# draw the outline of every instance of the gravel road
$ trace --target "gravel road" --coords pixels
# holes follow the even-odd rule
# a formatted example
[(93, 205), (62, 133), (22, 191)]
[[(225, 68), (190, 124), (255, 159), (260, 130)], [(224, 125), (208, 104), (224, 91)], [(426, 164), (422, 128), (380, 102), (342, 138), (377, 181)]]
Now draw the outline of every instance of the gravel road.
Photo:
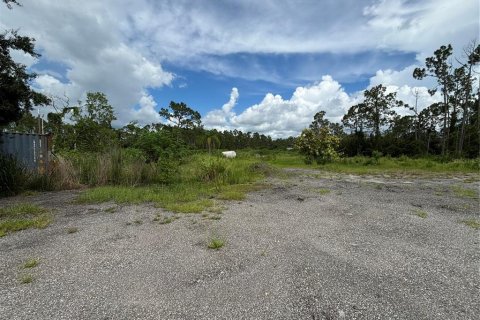
[[(444, 179), (424, 179), (320, 174), (316, 171), (290, 170), (285, 178), (269, 178), (270, 187), (250, 194), (245, 201), (225, 203), (223, 214), (181, 214), (179, 219), (165, 225), (153, 220), (156, 216), (169, 214), (149, 204), (124, 206), (108, 203), (97, 205), (79, 205), (71, 203), (79, 191), (62, 191), (0, 200), (0, 207), (16, 202), (32, 202), (55, 210), (55, 222), (46, 229), (22, 231), (0, 238), (0, 319), (337, 319), (477, 319), (480, 314), (480, 243), (479, 232), (461, 222), (467, 219), (479, 219), (479, 198), (464, 198), (455, 193), (454, 186), (478, 190), (479, 184), (463, 177)], [(219, 250), (208, 249), (207, 244), (213, 238), (222, 238), (226, 244)], [(26, 270), (21, 265), (30, 258), (38, 258), (39, 266)], [(25, 274), (33, 275), (33, 282), (23, 285), (18, 278)], [(427, 213), (427, 218), (418, 217), (419, 212)], [(77, 232), (69, 233), (68, 228), (78, 228)]]

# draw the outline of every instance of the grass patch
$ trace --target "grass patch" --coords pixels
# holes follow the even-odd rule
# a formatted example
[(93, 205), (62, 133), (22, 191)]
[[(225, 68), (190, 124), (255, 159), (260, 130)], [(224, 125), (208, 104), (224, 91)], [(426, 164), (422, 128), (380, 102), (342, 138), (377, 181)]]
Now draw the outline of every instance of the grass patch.
[(12, 232), (33, 228), (39, 228), (39, 229), (47, 227), (52, 222), (52, 218), (49, 210), (36, 205), (25, 203), (20, 203), (0, 209), (0, 236), (4, 236)]
[(426, 211), (420, 209), (416, 209), (412, 211), (414, 212), (413, 213), (417, 216), (421, 218), (427, 218), (428, 214)]
[(210, 250), (211, 249), (217, 250), (223, 247), (225, 243), (224, 240), (221, 239), (217, 237), (212, 237), (209, 241), (207, 246)]
[(107, 213), (112, 213), (116, 212), (116, 207), (110, 207), (108, 208), (107, 208), (103, 211)]
[(320, 195), (325, 195), (331, 193), (331, 190), (329, 189), (324, 188), (321, 188), (316, 190)]
[(30, 259), (29, 259), (23, 264), (23, 268), (25, 269), (29, 268), (33, 268), (37, 266), (38, 266), (39, 262), (38, 259), (32, 258)]
[(452, 189), (454, 193), (457, 197), (464, 198), (477, 199), (478, 197), (478, 193), (476, 190), (460, 187), (462, 186), (453, 186)]
[(222, 211), (226, 209), (226, 208), (222, 206), (214, 206), (212, 207), (207, 209), (207, 211), (211, 213), (221, 214), (224, 212)]
[(67, 232), (68, 234), (72, 234), (78, 232), (78, 228), (76, 227), (69, 227), (68, 229), (67, 227)]
[(217, 196), (217, 199), (224, 200), (235, 200), (240, 201), (245, 199), (247, 193), (264, 189), (266, 188), (266, 184), (237, 184), (235, 185), (230, 185), (223, 187)]
[(32, 275), (28, 274), (25, 274), (20, 276), (20, 283), (25, 284), (27, 284), (33, 282), (34, 279)]
[(174, 220), (176, 220), (171, 217), (167, 217), (165, 218), (160, 220), (159, 223), (160, 224), (168, 224), (174, 221)]
[(21, 193), (22, 196), (34, 196), (39, 194), (39, 192), (37, 191), (31, 190), (27, 190)]
[(476, 230), (479, 230), (480, 228), (480, 221), (472, 218), (473, 219), (462, 220), (461, 222), (466, 225)]

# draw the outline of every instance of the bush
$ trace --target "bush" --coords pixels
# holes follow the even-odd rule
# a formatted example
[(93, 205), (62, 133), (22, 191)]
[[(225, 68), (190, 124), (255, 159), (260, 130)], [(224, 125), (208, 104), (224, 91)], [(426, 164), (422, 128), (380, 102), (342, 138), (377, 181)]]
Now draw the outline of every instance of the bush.
[(27, 171), (23, 167), (13, 156), (0, 154), (0, 196), (10, 196), (15, 195), (21, 192), (25, 187), (28, 181), (28, 175)]
[(296, 143), (296, 148), (298, 148), (300, 153), (305, 156), (305, 163), (310, 164), (315, 161), (319, 164), (325, 164), (338, 159), (339, 157), (337, 150), (339, 146), (340, 139), (332, 134), (328, 128), (322, 128), (317, 132), (311, 129), (305, 129), (297, 140)]

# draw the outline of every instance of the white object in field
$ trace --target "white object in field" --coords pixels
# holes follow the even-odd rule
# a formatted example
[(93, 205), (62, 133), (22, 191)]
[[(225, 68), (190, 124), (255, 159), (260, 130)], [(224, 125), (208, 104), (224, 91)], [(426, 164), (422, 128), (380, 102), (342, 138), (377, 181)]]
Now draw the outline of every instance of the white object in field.
[(224, 151), (226, 152), (222, 152), (222, 155), (226, 157), (227, 158), (235, 158), (236, 156), (236, 152), (234, 151)]

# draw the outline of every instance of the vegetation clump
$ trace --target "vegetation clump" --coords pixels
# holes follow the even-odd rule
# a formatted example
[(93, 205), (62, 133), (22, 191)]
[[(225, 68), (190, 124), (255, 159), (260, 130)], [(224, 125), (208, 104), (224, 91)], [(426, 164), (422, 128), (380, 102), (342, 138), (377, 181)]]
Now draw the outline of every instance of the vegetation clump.
[(225, 243), (225, 241), (224, 240), (217, 237), (212, 237), (209, 241), (207, 247), (210, 249), (217, 250), (223, 247)]
[(36, 267), (39, 263), (38, 259), (32, 258), (30, 259), (29, 259), (24, 263), (23, 268), (32, 268)]
[(20, 203), (14, 205), (8, 206), (4, 208), (0, 208), (0, 237), (12, 232), (33, 228), (45, 228), (51, 223), (52, 217), (49, 210), (32, 204), (24, 203)]

